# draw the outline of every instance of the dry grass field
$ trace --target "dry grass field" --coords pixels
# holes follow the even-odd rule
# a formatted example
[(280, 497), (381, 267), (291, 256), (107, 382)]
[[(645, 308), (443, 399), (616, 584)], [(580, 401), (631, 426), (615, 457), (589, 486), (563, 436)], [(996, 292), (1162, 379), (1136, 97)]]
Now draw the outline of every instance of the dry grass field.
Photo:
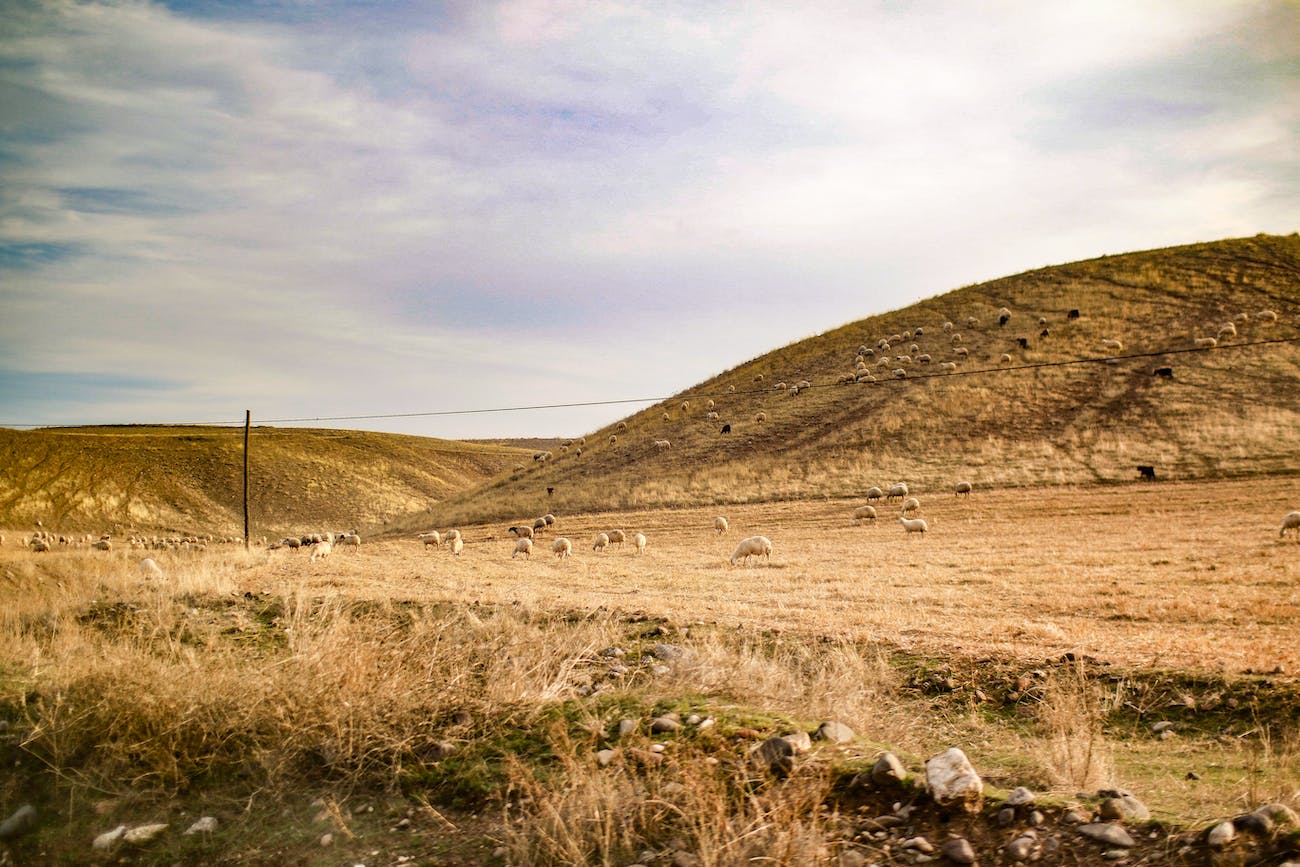
[[(852, 501), (823, 500), (729, 507), (726, 535), (711, 530), (714, 508), (562, 516), (530, 560), (512, 558), (507, 524), (465, 526), (462, 556), (403, 537), (367, 543), (314, 563), (303, 553), (224, 548), (156, 553), (165, 581), (139, 576), (140, 551), (57, 550), (44, 555), (0, 547), (7, 603), (0, 613), (0, 710), (4, 755), (19, 771), (0, 786), (0, 812), (39, 803), (43, 829), (11, 850), (18, 862), (97, 863), (88, 841), (118, 823), (170, 822), (170, 836), (156, 846), (116, 852), (126, 863), (400, 863), (398, 856), (434, 863), (629, 864), (648, 851), (667, 863), (676, 849), (695, 853), (701, 864), (832, 863), (848, 848), (891, 862), (892, 856), (861, 834), (848, 781), (886, 748), (911, 765), (952, 745), (963, 746), (995, 792), (1026, 784), (1041, 793), (1050, 817), (1089, 792), (1116, 785), (1137, 791), (1159, 820), (1137, 854), (1147, 863), (1184, 863), (1180, 833), (1269, 800), (1300, 806), (1300, 649), (1300, 543), (1277, 537), (1281, 515), (1297, 503), (1296, 476), (1232, 481), (977, 492), (967, 500), (943, 491), (918, 492), (930, 533), (908, 538), (883, 503), (877, 525), (851, 526)], [(846, 722), (858, 735), (848, 746), (815, 749), (785, 782), (763, 782), (747, 759), (754, 738), (830, 720)], [(716, 719), (713, 729), (674, 736), (648, 734), (645, 720), (669, 710)], [(737, 540), (753, 532), (774, 540), (772, 561), (746, 567), (726, 563)], [(648, 552), (590, 550), (595, 532), (616, 528), (647, 533)], [(220, 816), (223, 832), (193, 839), (178, 830), (203, 812)], [(1078, 844), (1044, 863), (1100, 863), (1100, 851)], [(667, 641), (687, 654), (660, 669), (650, 650)], [(550, 557), (549, 541), (559, 533), (575, 542), (570, 560)], [(623, 717), (641, 719), (639, 731), (621, 740), (611, 733)], [(593, 756), (607, 746), (624, 758), (601, 770)], [(963, 823), (966, 836), (994, 845), (994, 832)], [(1151, 724), (1173, 721), (1177, 737), (1153, 738)], [(602, 649), (626, 648), (620, 672)], [(666, 761), (644, 759), (656, 743), (667, 748)]]

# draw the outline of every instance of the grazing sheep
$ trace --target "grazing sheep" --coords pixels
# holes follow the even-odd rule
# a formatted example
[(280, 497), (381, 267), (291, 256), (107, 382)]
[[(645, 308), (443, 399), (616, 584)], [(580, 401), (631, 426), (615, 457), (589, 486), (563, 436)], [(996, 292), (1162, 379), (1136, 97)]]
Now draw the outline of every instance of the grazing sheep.
[(896, 498), (907, 498), (909, 494), (909, 488), (905, 482), (899, 482), (890, 486), (886, 498), (886, 503)]
[(680, 403), (679, 407), (683, 413), (689, 410), (690, 402), (687, 400), (685, 400)]
[(998, 318), (999, 326), (1001, 327), (1005, 326), (1011, 317), (1011, 313), (1009, 309), (1003, 306), (999, 311)]
[(953, 348), (953, 352), (954, 356), (961, 358), (967, 358), (969, 353), (967, 348), (962, 346)]
[(151, 558), (144, 558), (139, 565), (139, 569), (143, 577), (150, 579), (161, 579), (165, 576), (156, 561)]
[(615, 544), (622, 546), (626, 539), (626, 535), (624, 531), (620, 529), (615, 529), (608, 532), (608, 541), (611, 546)]
[(905, 517), (900, 517), (899, 520), (905, 530), (906, 534), (921, 533), (927, 532), (928, 526), (924, 519), (909, 519)]
[(879, 486), (871, 486), (866, 493), (866, 498), (870, 501), (877, 501), (884, 497), (884, 492)]
[(671, 448), (671, 444), (669, 440), (654, 440), (653, 444), (656, 449), (661, 450)]
[(315, 562), (327, 558), (332, 552), (332, 543), (322, 540), (313, 546), (310, 558), (310, 562)]
[(1012, 363), (1012, 358), (1008, 353), (1003, 353), (1000, 357), (1000, 364), (1006, 365)]
[(1038, 325), (1041, 327), (1046, 327), (1048, 324), (1048, 320), (1044, 317), (1039, 316)]
[(34, 537), (30, 540), (29, 545), (33, 552), (47, 552), (51, 550), (51, 546), (44, 538)]
[(1294, 535), (1300, 540), (1300, 511), (1293, 511), (1284, 516), (1279, 535), (1283, 539), (1287, 530), (1295, 530)]
[(731, 425), (728, 423), (723, 425), (720, 431), (721, 434), (730, 434), (732, 431)]
[(868, 520), (875, 521), (877, 518), (877, 511), (872, 505), (865, 505), (857, 508), (853, 511), (851, 517), (853, 522), (855, 523), (861, 520)]
[(558, 559), (563, 559), (571, 556), (572, 546), (571, 541), (564, 537), (557, 537), (553, 543), (552, 548), (553, 552)]
[(444, 535), (444, 537), (449, 543), (453, 540), (461, 538), (461, 532), (457, 529), (448, 529)]
[(459, 558), (463, 550), (464, 544), (463, 540), (458, 533), (455, 537), (449, 537), (449, 546), (451, 554)]
[(554, 515), (550, 513), (548, 513), (544, 515), (543, 514), (542, 519), (548, 528), (552, 527), (556, 523), (556, 519)]
[(892, 375), (897, 379), (905, 379), (907, 375), (906, 369), (898, 368), (892, 371)]
[(1024, 350), (1028, 350), (1029, 346), (1027, 338), (1021, 337), (1017, 338), (1017, 342), (1020, 349)]
[(767, 415), (765, 411), (761, 411), (756, 414), (755, 419), (756, 423), (761, 424), (767, 421)]
[(866, 382), (869, 383), (873, 383), (877, 381), (877, 379), (874, 375), (867, 372), (863, 372), (854, 377), (854, 381), (858, 383)]
[(966, 322), (967, 326), (970, 328), (977, 328), (980, 324), (980, 319), (974, 316), (968, 316)]
[(714, 519), (713, 528), (719, 534), (725, 533), (729, 528), (729, 524), (727, 518), (719, 516)]
[(1173, 378), (1173, 367), (1160, 367), (1153, 369), (1152, 376), (1163, 378)]
[(918, 510), (920, 507), (919, 499), (914, 497), (909, 497), (902, 502), (901, 510), (904, 515), (910, 511)]
[(970, 495), (973, 489), (972, 483), (968, 481), (961, 481), (956, 484), (954, 495)]
[(422, 542), (424, 546), (437, 546), (441, 545), (442, 539), (441, 534), (435, 530), (430, 532), (418, 534), (417, 539)]
[(728, 388), (728, 393), (735, 393), (736, 391), (736, 386), (734, 385), (729, 385)]
[(662, 421), (667, 422), (671, 420), (671, 415), (667, 412), (662, 413)]
[(942, 330), (946, 333), (950, 333), (953, 331), (954, 325), (951, 321), (945, 321), (942, 325)]
[(619, 422), (616, 427), (617, 432), (621, 433), (627, 431), (627, 424), (624, 422)]
[(617, 442), (617, 435), (611, 434), (608, 441), (610, 445), (615, 445)]
[(953, 333), (950, 339), (950, 343), (955, 346), (961, 343), (963, 339), (961, 333)]
[(521, 554), (527, 557), (531, 558), (531, 554), (533, 549), (533, 543), (531, 539), (527, 538), (518, 538), (512, 553), (512, 560)]
[(715, 409), (715, 401), (711, 399), (706, 402), (706, 409), (711, 410)]
[(1113, 338), (1106, 338), (1101, 340), (1100, 344), (1102, 348), (1117, 351), (1123, 351), (1124, 346), (1121, 340)]
[(288, 537), (281, 540), (279, 544), (280, 546), (289, 548), (296, 553), (300, 548), (302, 544), (299, 538), (293, 537)]
[(706, 414), (706, 419), (710, 421), (716, 421), (720, 420), (720, 414), (715, 411), (711, 411)]
[(788, 387), (786, 381), (778, 381), (773, 387), (774, 390), (781, 391), (785, 391)]
[(90, 546), (94, 549), (104, 551), (112, 551), (112, 544), (110, 540), (102, 539), (95, 542)]
[(918, 355), (916, 359), (918, 363), (923, 364), (929, 364), (932, 362), (932, 358), (930, 354), (923, 353)]
[(350, 533), (340, 535), (335, 542), (342, 546), (354, 547), (359, 549), (361, 545), (361, 538), (358, 534)]
[(912, 364), (912, 359), (910, 355), (900, 355), (896, 357), (896, 362), (900, 364)]
[(1154, 481), (1156, 478), (1155, 467), (1152, 465), (1137, 465), (1136, 469), (1142, 479)]
[(765, 375), (761, 373), (753, 377), (753, 382), (758, 383), (763, 383), (765, 380)]
[(1218, 339), (1211, 337), (1201, 337), (1195, 339), (1194, 343), (1197, 348), (1210, 349), (1217, 347)]
[(605, 533), (598, 533), (594, 539), (593, 550), (598, 553), (602, 552), (609, 546), (609, 536)]
[(1220, 340), (1226, 337), (1234, 337), (1238, 336), (1238, 332), (1234, 323), (1229, 322), (1219, 328), (1217, 336)]
[(765, 557), (770, 563), (770, 555), (772, 551), (772, 543), (767, 537), (756, 535), (744, 539), (740, 542), (730, 558), (730, 565), (738, 565), (738, 561), (742, 561), (747, 565), (750, 557)]
[(919, 345), (915, 343), (912, 343), (909, 348), (909, 352), (912, 354), (916, 354), (919, 353), (920, 349)]
[(534, 536), (534, 530), (532, 527), (524, 526), (510, 526), (507, 531), (514, 534), (516, 538), (523, 538), (532, 539)]
[(545, 530), (547, 526), (545, 519), (542, 516), (534, 520), (532, 529), (536, 532), (541, 532)]
[(633, 535), (633, 542), (636, 548), (636, 553), (640, 555), (644, 554), (646, 548), (647, 540), (645, 535), (639, 532)]
[(1255, 313), (1255, 318), (1261, 322), (1272, 323), (1276, 323), (1278, 320), (1278, 316), (1276, 312), (1270, 309), (1264, 309)]
[(1070, 309), (1067, 314), (1067, 319), (1072, 320), (1076, 320), (1080, 318), (1080, 313), (1079, 309)]

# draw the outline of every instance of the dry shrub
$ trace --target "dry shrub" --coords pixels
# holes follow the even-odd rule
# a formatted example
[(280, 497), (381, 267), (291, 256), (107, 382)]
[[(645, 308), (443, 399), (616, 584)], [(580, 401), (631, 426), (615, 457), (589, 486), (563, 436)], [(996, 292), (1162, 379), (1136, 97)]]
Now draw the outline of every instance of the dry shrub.
[(1049, 675), (1037, 713), (1038, 720), (1045, 734), (1040, 761), (1052, 785), (1060, 790), (1076, 791), (1097, 789), (1113, 785), (1115, 776), (1113, 750), (1104, 733), (1103, 726), (1108, 704), (1103, 690), (1089, 678), (1080, 664), (1062, 672)]

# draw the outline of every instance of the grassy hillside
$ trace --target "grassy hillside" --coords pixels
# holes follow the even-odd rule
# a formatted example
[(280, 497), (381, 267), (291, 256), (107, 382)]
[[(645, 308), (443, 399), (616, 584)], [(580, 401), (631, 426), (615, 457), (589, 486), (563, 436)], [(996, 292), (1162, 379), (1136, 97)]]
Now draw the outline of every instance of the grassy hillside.
[[(859, 496), (870, 486), (904, 479), (923, 490), (947, 490), (960, 478), (985, 486), (1106, 483), (1136, 479), (1136, 465), (1153, 465), (1159, 478), (1212, 478), (1295, 471), (1300, 467), (1300, 342), (1250, 343), (1300, 337), (1300, 236), (1237, 239), (1114, 256), (1041, 269), (948, 292), (907, 308), (863, 319), (763, 355), (624, 420), (626, 431), (613, 426), (586, 434), (580, 456), (575, 445), (540, 463), (397, 524), (403, 528), (472, 520), (506, 520), (535, 514), (827, 496)], [(1241, 313), (1250, 316), (1213, 351), (1191, 352), (1198, 337), (1212, 336)], [(876, 352), (866, 362), (879, 381), (836, 384), (853, 373), (860, 344)], [(877, 341), (918, 328), (923, 333), (883, 352)], [(968, 356), (959, 357), (943, 324), (951, 321)], [(813, 386), (793, 398), (785, 387), (802, 380)], [(957, 375), (941, 374), (941, 362), (956, 362)], [(1254, 315), (1265, 308), (1277, 312), (1276, 323)], [(1153, 376), (1154, 367), (1172, 367), (1172, 378)], [(1005, 327), (997, 322), (1003, 306), (1012, 313)], [(1124, 349), (1105, 348), (1103, 339), (1119, 339)], [(896, 367), (907, 370), (907, 379), (893, 379)], [(707, 418), (709, 399), (720, 418)], [(881, 354), (892, 360), (878, 369)]]
[[(0, 429), (0, 527), (28, 528), (37, 520), (60, 531), (138, 530), (242, 534), (242, 428), (125, 426), (119, 427), (51, 429), (26, 432)], [(250, 505), (255, 535), (316, 528), (377, 527), (396, 515), (412, 512), (510, 469), (532, 453), (501, 445), (475, 445), (428, 438), (368, 432), (254, 427), (250, 437)]]

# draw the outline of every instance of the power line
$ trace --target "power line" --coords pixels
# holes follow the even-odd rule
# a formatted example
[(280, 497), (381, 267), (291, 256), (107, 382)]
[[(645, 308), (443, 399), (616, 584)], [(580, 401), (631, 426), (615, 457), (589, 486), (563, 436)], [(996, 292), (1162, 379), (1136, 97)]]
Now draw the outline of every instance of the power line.
[[(768, 387), (727, 392), (694, 392), (678, 395), (481, 408), (335, 416), (257, 419), (260, 425), (276, 424), (421, 418), (637, 404), (652, 404), (669, 400), (687, 400), (769, 394), (773, 391)], [(1300, 336), (1221, 345), (1214, 347), (1196, 347), (1029, 363), (1025, 364), (930, 373), (909, 373), (905, 378), (888, 377), (874, 381), (856, 381), (854, 385), (884, 387), (937, 378), (996, 375), (1049, 368), (1093, 364), (1116, 364), (1122, 361), (1199, 353), (1218, 352), (1300, 342)], [(25, 428), (120, 426), (112, 424), (83, 424), (20, 423), (0, 422), (0, 427)], [(234, 426), (243, 424), (238, 420), (152, 423), (157, 426)], [(842, 383), (814, 383), (804, 388), (838, 388)]]

